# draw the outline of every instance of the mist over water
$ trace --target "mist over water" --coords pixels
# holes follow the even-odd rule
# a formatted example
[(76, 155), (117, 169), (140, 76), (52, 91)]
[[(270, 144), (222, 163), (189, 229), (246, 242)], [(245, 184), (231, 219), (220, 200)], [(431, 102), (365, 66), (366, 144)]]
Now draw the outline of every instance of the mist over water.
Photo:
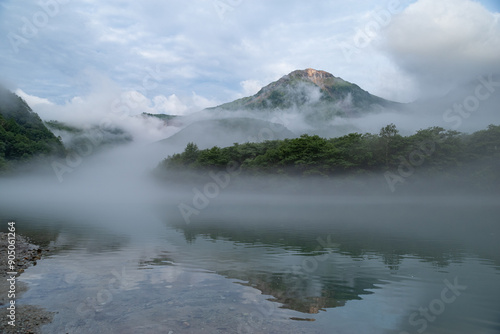
[[(94, 93), (85, 98), (58, 107), (39, 105), (33, 108), (47, 119), (56, 118), (84, 129), (85, 149), (63, 158), (49, 158), (42, 166), (46, 173), (1, 178), (0, 204), (5, 215), (13, 214), (12, 218), (24, 212), (42, 212), (46, 215), (85, 222), (98, 222), (119, 230), (126, 225), (131, 226), (158, 207), (169, 207), (167, 217), (183, 218), (177, 207), (179, 203), (192, 204), (195, 194), (193, 184), (166, 183), (153, 177), (151, 173), (161, 160), (172, 154), (182, 152), (188, 142), (195, 141), (203, 148), (231, 145), (236, 142), (243, 143), (296, 137), (304, 133), (315, 133), (315, 124), (304, 118), (312, 112), (307, 103), (301, 109), (296, 106), (288, 109), (240, 111), (206, 110), (179, 118), (171, 123), (166, 123), (158, 119), (120, 114), (109, 108), (117, 95), (117, 88), (105, 80)], [(383, 174), (353, 179), (288, 178), (247, 177), (240, 175), (232, 176), (227, 188), (219, 189), (215, 198), (209, 198), (209, 205), (193, 218), (204, 217), (218, 203), (227, 203), (224, 210), (217, 211), (222, 215), (229, 213), (234, 220), (238, 214), (231, 214), (232, 202), (247, 204), (248, 214), (260, 214), (258, 221), (268, 214), (267, 210), (257, 212), (252, 208), (264, 198), (271, 213), (284, 202), (292, 209), (298, 203), (311, 202), (311, 207), (324, 203), (355, 203), (385, 206), (397, 213), (400, 201), (411, 203), (426, 200), (431, 204), (436, 193), (442, 196), (435, 199), (439, 203), (448, 202), (459, 189), (451, 184), (449, 190), (440, 183), (440, 176), (418, 175), (418, 171), (408, 179), (419, 185), (392, 191)], [(467, 132), (475, 131), (499, 122), (497, 107), (499, 103), (497, 76), (483, 76), (469, 84), (441, 98), (419, 101), (413, 104), (401, 104), (399, 110), (381, 109), (377, 112), (333, 118), (321, 128), (322, 135), (341, 136), (353, 131), (361, 133), (376, 133), (388, 123), (394, 123), (403, 134), (411, 134), (420, 129), (433, 126)], [(121, 129), (132, 138), (130, 142), (113, 144), (103, 145), (109, 132), (103, 131), (111, 127)], [(479, 101), (474, 110), (459, 112), (453, 105), (475, 100)], [(460, 201), (472, 202), (495, 201), (485, 196), (470, 195), (470, 199), (462, 193)], [(305, 99), (313, 103), (318, 100), (318, 90), (305, 90), (310, 95)], [(76, 135), (62, 131), (57, 132), (69, 144)], [(197, 186), (203, 193), (203, 187), (213, 180), (205, 176)], [(478, 86), (487, 98), (475, 98)], [(235, 204), (242, 211), (245, 205)], [(60, 163), (56, 169), (53, 162)], [(354, 221), (366, 221), (362, 218)]]
[[(336, 177), (244, 174), (237, 165), (198, 173), (165, 171), (162, 176), (156, 169), (162, 159), (185, 150), (186, 144), (195, 141), (201, 149), (296, 137), (304, 133), (335, 137), (353, 132), (377, 134), (383, 126), (393, 122), (404, 136), (431, 125), (470, 133), (497, 123), (498, 94), (492, 94), (470, 110), (456, 109), (455, 104), (473, 100), (478, 81), (445, 97), (373, 111), (318, 120), (311, 105), (272, 110), (206, 110), (166, 121), (143, 115), (120, 115), (108, 109), (114, 95), (98, 95), (60, 107), (65, 123), (78, 131), (56, 130), (70, 149), (66, 157), (52, 157), (38, 163), (41, 168), (0, 178), (0, 220), (16, 222), (18, 233), (31, 237), (33, 241), (53, 249), (52, 253), (21, 276), (31, 286), (19, 302), (43, 306), (59, 313), (44, 331), (81, 333), (176, 332), (301, 333), (416, 333), (427, 330), (433, 333), (485, 331), (495, 333), (500, 327), (498, 308), (500, 260), (499, 235), (500, 198), (495, 188), (485, 191), (463, 186), (475, 183), (466, 170), (449, 181), (442, 173), (406, 173), (402, 184), (395, 187), (383, 173)], [(103, 109), (103, 116), (84, 114), (89, 107)], [(68, 301), (66, 309), (59, 308), (61, 288)], [(309, 101), (317, 101), (317, 91), (310, 91)], [(490, 166), (484, 161), (474, 163), (479, 169)]]
[[(2, 180), (0, 220), (16, 220), (19, 232), (56, 247), (56, 252), (22, 274), (31, 287), (21, 301), (60, 310), (47, 332), (155, 332), (167, 328), (175, 332), (217, 330), (256, 333), (270, 330), (275, 333), (342, 333), (351, 331), (382, 333), (416, 332), (426, 324), (435, 333), (474, 331), (479, 328), (494, 333), (498, 328), (497, 300), (500, 251), (497, 241), (499, 208), (496, 196), (432, 195), (431, 189), (425, 194), (394, 194), (376, 187), (364, 194), (355, 189), (349, 194), (322, 187), (305, 187), (317, 180), (291, 181), (265, 186), (268, 181), (234, 176), (230, 185), (223, 189), (187, 224), (178, 210), (178, 203), (191, 203), (195, 195), (191, 186), (168, 187), (151, 178), (147, 171), (156, 164), (144, 147), (119, 147), (90, 157), (59, 183), (56, 176), (30, 177)], [(419, 307), (437, 306), (447, 282), (461, 286), (453, 303), (445, 304), (446, 311), (430, 314), (437, 319), (433, 323), (418, 313)], [(63, 290), (67, 307), (60, 309), (57, 291)], [(196, 185), (203, 192), (203, 184)]]

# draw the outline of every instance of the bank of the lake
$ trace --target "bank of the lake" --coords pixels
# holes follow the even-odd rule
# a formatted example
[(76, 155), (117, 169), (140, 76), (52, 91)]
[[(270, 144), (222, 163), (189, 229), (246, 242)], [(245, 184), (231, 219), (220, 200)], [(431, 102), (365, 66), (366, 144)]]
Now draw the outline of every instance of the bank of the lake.
[[(26, 238), (18, 234), (15, 234), (15, 242), (16, 262), (14, 271), (10, 269), (7, 256), (9, 243), (8, 233), (0, 232), (0, 252), (2, 255), (0, 262), (0, 333), (41, 333), (40, 327), (52, 321), (54, 313), (37, 306), (29, 305), (22, 305), (14, 304), (15, 308), (15, 318), (12, 326), (12, 319), (7, 316), (12, 313), (8, 308), (11, 304), (11, 300), (16, 301), (28, 288), (26, 284), (18, 280), (18, 277), (29, 267), (36, 264), (48, 249), (43, 249), (38, 246), (33, 244)], [(13, 276), (8, 272), (15, 272), (15, 289), (11, 290), (11, 284), (7, 279)]]

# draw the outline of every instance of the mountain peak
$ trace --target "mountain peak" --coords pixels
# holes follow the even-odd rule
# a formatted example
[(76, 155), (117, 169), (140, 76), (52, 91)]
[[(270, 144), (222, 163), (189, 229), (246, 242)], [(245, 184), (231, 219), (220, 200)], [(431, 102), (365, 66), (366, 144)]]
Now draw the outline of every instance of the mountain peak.
[(307, 68), (307, 69), (300, 71), (302, 70), (295, 71), (298, 72), (304, 72), (307, 76), (308, 77), (312, 79), (323, 78), (329, 78), (334, 77), (333, 75), (325, 71), (312, 69), (313, 68)]
[(308, 110), (313, 110), (321, 114), (335, 115), (356, 114), (372, 110), (374, 105), (391, 106), (393, 103), (368, 93), (355, 84), (346, 81), (327, 72), (310, 68), (302, 70), (296, 70), (265, 86), (255, 95), (224, 104), (213, 109), (238, 110), (266, 110), (300, 108), (304, 107)]
[(326, 79), (331, 79), (335, 78), (333, 75), (325, 71), (312, 69), (313, 68), (308, 68), (304, 70), (298, 70), (294, 71), (287, 76), (297, 77), (301, 77), (301, 78), (310, 80), (312, 82), (322, 88), (324, 88)]

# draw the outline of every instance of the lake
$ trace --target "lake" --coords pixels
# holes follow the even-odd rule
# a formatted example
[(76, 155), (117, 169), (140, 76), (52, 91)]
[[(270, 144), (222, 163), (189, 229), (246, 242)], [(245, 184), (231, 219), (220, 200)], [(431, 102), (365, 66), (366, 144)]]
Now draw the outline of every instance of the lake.
[(18, 233), (26, 235), (36, 242), (55, 250), (21, 275), (20, 280), (28, 283), (29, 289), (17, 303), (39, 305), (57, 313), (53, 322), (42, 329), (44, 333), (388, 333), (500, 333), (500, 208), (498, 198), (455, 196), (388, 197), (277, 195), (246, 196), (227, 193), (216, 197), (187, 224), (180, 215), (177, 200), (169, 195), (161, 200), (128, 202), (87, 200), (76, 204), (70, 200), (50, 208), (45, 201), (29, 199), (23, 204), (11, 202), (3, 195), (0, 216), (5, 231), (8, 220), (15, 219)]

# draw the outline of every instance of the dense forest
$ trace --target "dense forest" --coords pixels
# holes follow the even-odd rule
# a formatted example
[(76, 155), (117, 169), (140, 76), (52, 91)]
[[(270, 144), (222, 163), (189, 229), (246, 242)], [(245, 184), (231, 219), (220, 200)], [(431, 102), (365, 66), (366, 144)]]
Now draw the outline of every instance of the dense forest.
[(334, 176), (351, 177), (358, 175), (367, 175), (384, 174), (389, 184), (401, 182), (411, 174), (418, 170), (421, 175), (436, 175), (440, 173), (458, 181), (462, 175), (472, 176), (479, 187), (493, 187), (500, 183), (500, 126), (490, 125), (487, 129), (467, 134), (435, 127), (420, 130), (409, 136), (401, 136), (394, 123), (380, 129), (380, 134), (365, 134), (353, 133), (340, 137), (327, 139), (314, 135), (303, 135), (298, 138), (268, 141), (257, 143), (236, 144), (226, 148), (214, 147), (200, 151), (194, 143), (189, 143), (184, 152), (170, 156), (160, 163), (158, 170), (165, 176), (167, 171), (190, 172), (198, 173), (210, 170), (225, 170), (229, 164), (238, 165), (243, 175), (270, 175), (303, 176), (316, 175), (325, 178), (330, 178)]
[(65, 151), (64, 147), (60, 139), (55, 136), (51, 131), (49, 131), (37, 114), (36, 115), (23, 99), (7, 90), (0, 88), (0, 170), (6, 170), (15, 163), (26, 161), (34, 157), (51, 154), (62, 155)]

